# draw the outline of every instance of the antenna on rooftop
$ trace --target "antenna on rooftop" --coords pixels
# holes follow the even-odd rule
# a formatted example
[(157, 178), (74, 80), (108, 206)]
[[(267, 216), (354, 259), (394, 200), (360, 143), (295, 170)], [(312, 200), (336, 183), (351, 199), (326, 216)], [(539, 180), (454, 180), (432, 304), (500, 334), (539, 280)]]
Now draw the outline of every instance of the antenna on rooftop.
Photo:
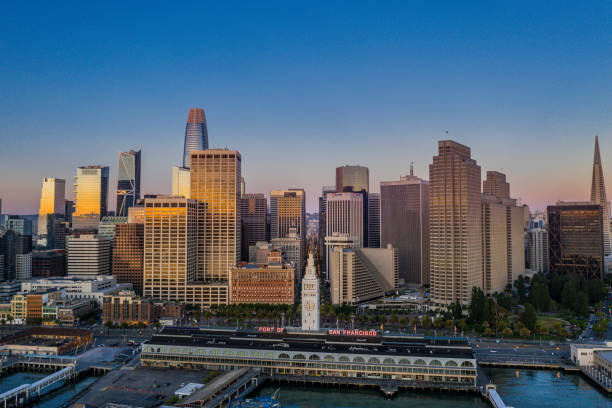
[(413, 176), (414, 174), (414, 168), (413, 161), (411, 161), (410, 166), (410, 176)]

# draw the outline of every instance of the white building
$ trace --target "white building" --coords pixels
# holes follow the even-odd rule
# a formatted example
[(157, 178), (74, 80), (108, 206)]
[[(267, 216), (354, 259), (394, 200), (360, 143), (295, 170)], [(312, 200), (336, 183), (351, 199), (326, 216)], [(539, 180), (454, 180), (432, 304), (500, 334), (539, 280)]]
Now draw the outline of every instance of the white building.
[(94, 278), (99, 275), (103, 275), (110, 274), (110, 241), (93, 234), (83, 234), (79, 235), (72, 235), (68, 237), (66, 246), (67, 252), (67, 275), (86, 278)]
[(302, 284), (302, 330), (315, 331), (319, 330), (320, 326), (320, 290), (319, 283), (314, 264), (314, 259), (312, 253), (309, 253), (308, 262)]
[(527, 245), (528, 265), (530, 270), (540, 273), (547, 272), (548, 270), (548, 233), (545, 228), (546, 224), (544, 214), (536, 213), (532, 219), (529, 222), (527, 234)]
[(577, 366), (594, 366), (594, 353), (597, 351), (612, 351), (612, 341), (608, 341), (608, 342), (596, 344), (570, 344), (571, 358), (572, 362)]
[(278, 249), (282, 252), (283, 260), (291, 265), (294, 269), (296, 273), (296, 279), (301, 278), (304, 266), (303, 267), (302, 252), (302, 241), (297, 232), (297, 228), (292, 227), (286, 236), (282, 237), (274, 238), (271, 241), (271, 245), (272, 249)]
[(109, 275), (104, 276), (98, 276), (92, 279), (65, 278), (65, 277), (38, 279), (27, 281), (21, 283), (21, 291), (27, 293), (38, 292), (53, 288), (58, 289), (65, 289), (67, 299), (85, 299), (97, 301), (101, 309), (104, 295), (114, 294), (122, 290), (127, 290), (132, 288), (131, 283), (122, 283), (118, 284), (115, 276)]
[(355, 248), (359, 247), (360, 238), (355, 236), (349, 236), (348, 234), (344, 234), (334, 233), (334, 234), (325, 236), (326, 258), (326, 279), (329, 280), (331, 275), (334, 272), (330, 269), (333, 267), (330, 261), (331, 254), (334, 249), (339, 248)]

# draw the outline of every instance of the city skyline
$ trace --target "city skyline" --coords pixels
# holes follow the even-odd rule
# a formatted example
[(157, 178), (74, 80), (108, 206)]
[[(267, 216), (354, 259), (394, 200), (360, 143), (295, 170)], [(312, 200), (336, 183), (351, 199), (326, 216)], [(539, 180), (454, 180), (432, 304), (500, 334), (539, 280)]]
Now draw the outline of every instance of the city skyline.
[[(71, 180), (77, 167), (92, 164), (110, 165), (110, 186), (117, 181), (116, 155), (135, 146), (143, 145), (142, 192), (168, 194), (171, 190), (171, 166), (182, 165), (186, 113), (192, 106), (205, 109), (211, 147), (237, 149), (243, 154), (247, 192), (269, 194), (270, 189), (305, 188), (308, 212), (315, 212), (321, 186), (333, 184), (335, 167), (349, 164), (369, 167), (371, 192), (379, 192), (379, 182), (407, 175), (410, 161), (415, 162), (415, 175), (425, 178), (439, 139), (450, 138), (468, 146), (484, 170), (505, 172), (513, 188), (512, 194), (536, 210), (560, 200), (588, 200), (593, 138), (599, 133), (605, 178), (612, 179), (606, 157), (612, 157), (612, 124), (607, 111), (612, 95), (606, 23), (610, 5), (529, 6), (530, 13), (524, 13), (525, 4), (489, 5), (484, 13), (475, 5), (457, 6), (388, 9), (357, 4), (348, 10), (331, 5), (324, 9), (297, 9), (268, 5), (270, 13), (255, 25), (250, 19), (254, 11), (247, 6), (238, 12), (220, 7), (206, 10), (208, 24), (194, 24), (200, 5), (180, 11), (147, 10), (136, 34), (133, 17), (143, 11), (126, 9), (119, 18), (112, 8), (92, 9), (85, 27), (74, 9), (41, 7), (26, 20), (9, 18), (22, 12), (20, 4), (7, 8), (2, 30), (5, 34), (2, 88), (7, 97), (0, 101), (0, 140), (5, 148), (0, 171), (6, 175), (0, 185), (4, 213), (35, 214), (40, 200), (39, 182), (47, 176)], [(109, 209), (115, 209), (115, 195), (109, 191)], [(562, 22), (568, 20), (576, 22), (570, 30)], [(21, 158), (31, 155), (27, 168)]]

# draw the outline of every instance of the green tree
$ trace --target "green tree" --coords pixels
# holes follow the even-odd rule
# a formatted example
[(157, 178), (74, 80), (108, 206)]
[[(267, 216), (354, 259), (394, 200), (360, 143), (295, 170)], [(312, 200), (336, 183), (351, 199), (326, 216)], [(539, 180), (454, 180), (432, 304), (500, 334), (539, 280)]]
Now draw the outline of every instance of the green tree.
[(535, 309), (531, 304), (527, 303), (525, 306), (525, 311), (521, 314), (520, 319), (523, 324), (530, 330), (534, 329), (537, 322), (537, 315)]
[(511, 337), (513, 333), (511, 329), (508, 327), (503, 329), (502, 334), (506, 337)]
[(474, 323), (481, 323), (487, 319), (487, 300), (481, 288), (477, 287), (472, 287), (471, 299), (468, 311), (470, 321)]
[(442, 319), (438, 317), (436, 318), (435, 318), (433, 322), (433, 326), (437, 329), (440, 329), (442, 327), (443, 323)]
[(448, 310), (454, 319), (457, 320), (462, 318), (462, 308), (461, 304), (458, 299), (457, 299), (448, 306)]
[(431, 327), (432, 323), (431, 317), (427, 315), (425, 315), (421, 320), (421, 324), (424, 329), (428, 329)]
[(519, 331), (519, 335), (523, 338), (527, 338), (531, 335), (531, 331), (528, 328), (524, 327)]
[(600, 319), (597, 323), (593, 325), (593, 331), (595, 331), (599, 337), (603, 337), (606, 332), (607, 332), (609, 321), (608, 319)]
[(408, 317), (404, 316), (403, 315), (399, 321), (399, 322), (402, 327), (405, 327), (409, 325), (409, 321)]
[(585, 292), (581, 291), (579, 291), (576, 296), (576, 299), (574, 307), (574, 312), (579, 315), (582, 316), (586, 316), (589, 312), (589, 303), (588, 296)]
[(121, 323), (120, 327), (121, 329), (125, 329), (129, 328), (129, 324), (128, 323), (124, 321), (124, 322)]
[(109, 328), (113, 328), (114, 326), (113, 322), (110, 320), (109, 320), (104, 323), (105, 327)]

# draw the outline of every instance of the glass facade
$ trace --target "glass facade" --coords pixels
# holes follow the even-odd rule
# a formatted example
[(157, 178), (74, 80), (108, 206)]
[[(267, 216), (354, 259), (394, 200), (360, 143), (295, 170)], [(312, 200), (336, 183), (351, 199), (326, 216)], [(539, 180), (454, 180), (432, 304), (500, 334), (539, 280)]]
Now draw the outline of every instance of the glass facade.
[(129, 152), (119, 152), (119, 159), (117, 189), (117, 215), (127, 217), (128, 213), (128, 208), (133, 207), (140, 198), (140, 184), (141, 162), (141, 151), (130, 150)]
[(241, 156), (238, 151), (221, 149), (211, 149), (203, 151), (193, 151), (191, 157), (191, 198), (207, 204), (206, 219), (206, 237), (205, 241), (206, 261), (205, 273), (199, 273), (198, 280), (227, 280), (230, 267), (235, 265), (240, 259), (241, 227), (240, 189), (241, 177)]
[(604, 271), (604, 255), (603, 212), (601, 205), (589, 204), (582, 205), (564, 205), (548, 206), (547, 210), (548, 218), (549, 264), (550, 272), (573, 276), (581, 275), (588, 279), (603, 279)]
[(72, 216), (73, 230), (97, 230), (101, 217), (107, 214), (108, 202), (108, 188), (109, 168), (106, 166), (86, 166), (78, 168), (75, 183), (75, 210)]
[(189, 112), (186, 126), (184, 144), (183, 168), (191, 168), (191, 159), (190, 155), (193, 150), (204, 150), (208, 149), (208, 137), (206, 120), (204, 110), (199, 108), (192, 108)]

